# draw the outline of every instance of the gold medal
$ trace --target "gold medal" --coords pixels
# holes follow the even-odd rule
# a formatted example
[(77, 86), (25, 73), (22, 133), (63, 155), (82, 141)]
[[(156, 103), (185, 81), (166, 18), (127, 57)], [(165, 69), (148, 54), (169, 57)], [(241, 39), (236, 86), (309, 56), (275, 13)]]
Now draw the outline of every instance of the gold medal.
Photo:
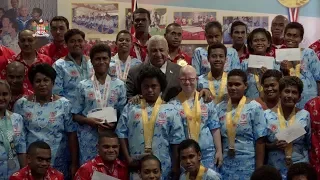
[(229, 148), (228, 152), (228, 156), (234, 158), (235, 156), (235, 149)]
[(291, 8), (297, 8), (302, 6), (308, 3), (310, 1), (308, 0), (278, 0), (280, 4), (281, 4), (286, 7)]

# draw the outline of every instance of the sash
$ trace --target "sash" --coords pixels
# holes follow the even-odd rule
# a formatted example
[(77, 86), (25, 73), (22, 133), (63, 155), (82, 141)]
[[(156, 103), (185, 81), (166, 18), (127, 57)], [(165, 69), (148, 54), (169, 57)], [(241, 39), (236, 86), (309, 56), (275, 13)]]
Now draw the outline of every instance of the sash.
[(300, 63), (296, 65), (295, 68), (290, 68), (289, 72), (290, 70), (290, 76), (295, 76), (300, 78), (301, 74), (301, 64)]
[(212, 74), (210, 71), (208, 74), (208, 80), (209, 88), (215, 99), (214, 101), (216, 105), (217, 104), (221, 102), (224, 95), (225, 90), (227, 82), (227, 73), (225, 72), (223, 72), (221, 80), (220, 88), (219, 89), (219, 93), (217, 94), (215, 90), (214, 85)]
[(128, 56), (126, 61), (125, 63), (125, 67), (124, 72), (122, 72), (121, 65), (121, 59), (120, 61), (119, 57), (117, 53), (114, 57), (115, 59), (116, 68), (117, 78), (121, 79), (122, 80), (126, 80), (127, 78), (127, 76), (131, 66), (131, 57), (130, 55)]
[(260, 94), (263, 90), (263, 87), (261, 86), (259, 76), (257, 70), (258, 69), (255, 69), (253, 74), (254, 76), (254, 77), (256, 84), (257, 88)]
[(111, 78), (108, 74), (106, 77), (104, 86), (102, 94), (101, 93), (99, 86), (99, 84), (98, 80), (97, 80), (95, 75), (91, 77), (92, 83), (93, 81), (93, 86), (95, 94), (96, 101), (99, 108), (107, 107), (108, 103), (107, 99), (109, 96), (110, 90), (110, 86)]
[(234, 118), (232, 116), (232, 106), (231, 99), (229, 99), (227, 106), (226, 123), (227, 121), (227, 132), (229, 144), (229, 149), (235, 149), (235, 143), (236, 131), (236, 127), (238, 123), (242, 110), (246, 102), (246, 98), (247, 97), (243, 96), (240, 101), (236, 109), (236, 112)]
[[(203, 177), (206, 170), (207, 169), (203, 166), (201, 164), (197, 175), (195, 179), (196, 180), (202, 180)], [(189, 171), (186, 175), (186, 180), (190, 180), (189, 175), (190, 175)]]
[(143, 128), (145, 144), (145, 150), (152, 150), (152, 142), (154, 134), (154, 130), (155, 124), (159, 110), (160, 110), (160, 106), (163, 102), (163, 101), (160, 96), (159, 96), (154, 105), (150, 119), (148, 118), (147, 105), (145, 99), (141, 99), (141, 103), (140, 101), (141, 107), (143, 124)]
[(201, 118), (201, 110), (199, 96), (199, 92), (195, 91), (194, 104), (192, 109), (191, 110), (185, 95), (183, 91), (178, 94), (178, 98), (182, 104), (183, 109), (186, 115), (187, 121), (188, 130), (189, 138), (194, 140), (197, 141), (198, 141), (200, 132)]
[[(284, 117), (283, 112), (280, 101), (277, 109), (277, 113), (280, 125), (280, 129), (282, 129), (282, 130), (287, 128), (286, 121)], [(291, 161), (293, 148), (292, 141), (285, 149), (285, 153), (286, 159), (290, 159)], [(289, 116), (288, 126), (294, 125), (293, 124), (295, 121), (295, 116), (296, 112), (295, 111), (295, 107)]]

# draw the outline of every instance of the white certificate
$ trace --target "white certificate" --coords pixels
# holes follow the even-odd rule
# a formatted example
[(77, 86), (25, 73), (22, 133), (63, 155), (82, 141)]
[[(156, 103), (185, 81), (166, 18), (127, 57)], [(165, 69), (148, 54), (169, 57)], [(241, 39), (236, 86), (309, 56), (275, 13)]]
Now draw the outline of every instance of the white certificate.
[(290, 61), (300, 61), (301, 59), (301, 49), (299, 48), (288, 48), (286, 49), (276, 49), (276, 60), (277, 62), (281, 62), (285, 60)]
[(117, 111), (112, 107), (107, 107), (99, 109), (94, 109), (89, 112), (87, 116), (87, 117), (100, 119), (106, 121), (101, 123), (103, 123), (107, 122), (105, 123), (117, 122)]
[(275, 61), (273, 57), (264, 56), (254, 55), (250, 55), (248, 61), (248, 67), (251, 68), (259, 68), (264, 67), (268, 69), (273, 69), (274, 67), (274, 61)]
[(93, 175), (92, 176), (91, 180), (120, 180), (118, 179), (113, 177), (106, 174), (100, 173), (102, 172), (94, 171)]
[(275, 135), (278, 140), (284, 140), (288, 143), (289, 143), (300, 137), (306, 133), (305, 129), (301, 126), (301, 124), (296, 123), (283, 130), (282, 130)]

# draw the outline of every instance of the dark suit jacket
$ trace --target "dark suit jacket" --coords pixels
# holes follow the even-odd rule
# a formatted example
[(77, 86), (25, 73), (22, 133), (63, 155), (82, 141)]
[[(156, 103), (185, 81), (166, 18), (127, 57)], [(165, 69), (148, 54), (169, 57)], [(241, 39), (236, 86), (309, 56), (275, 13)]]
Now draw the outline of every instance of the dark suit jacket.
[[(178, 95), (178, 94), (181, 90), (180, 84), (178, 79), (181, 66), (171, 62), (170, 60), (167, 61), (166, 74), (167, 86), (165, 90), (162, 93), (162, 99), (166, 101), (168, 101)], [(127, 78), (126, 85), (127, 91), (127, 95), (128, 99), (138, 94), (139, 93), (138, 91), (140, 84), (138, 84), (138, 76), (144, 64), (140, 64), (140, 65), (134, 67), (130, 69)]]

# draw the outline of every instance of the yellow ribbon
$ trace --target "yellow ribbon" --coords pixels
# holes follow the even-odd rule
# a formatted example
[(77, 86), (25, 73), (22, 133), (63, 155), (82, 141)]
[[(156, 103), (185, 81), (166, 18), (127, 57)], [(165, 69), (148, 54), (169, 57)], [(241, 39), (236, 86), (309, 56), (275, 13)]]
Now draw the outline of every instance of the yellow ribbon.
[(160, 106), (162, 103), (163, 102), (160, 96), (159, 96), (153, 108), (152, 113), (150, 119), (148, 118), (147, 105), (145, 99), (141, 99), (141, 107), (143, 124), (144, 134), (145, 145), (145, 149), (147, 149), (151, 150), (152, 148), (152, 142), (154, 134), (154, 130), (156, 119), (157, 116), (160, 108)]
[(253, 73), (254, 77), (258, 91), (259, 91), (259, 93), (263, 92), (263, 87), (261, 86), (259, 76), (257, 71), (255, 68), (254, 73), (254, 75)]
[(229, 149), (235, 149), (235, 143), (236, 131), (236, 127), (240, 118), (241, 113), (244, 106), (246, 102), (246, 98), (247, 97), (243, 96), (240, 101), (236, 109), (236, 113), (233, 119), (232, 116), (232, 106), (231, 99), (229, 99), (227, 107), (226, 121), (227, 123), (227, 132), (229, 144)]
[(290, 68), (289, 72), (290, 70), (290, 76), (295, 76), (300, 78), (301, 72), (300, 73), (301, 68), (301, 64), (300, 63), (296, 65), (295, 68)]
[[(201, 164), (197, 175), (195, 179), (196, 180), (202, 180), (204, 174), (206, 170), (207, 169), (203, 166)], [(186, 180), (190, 180), (189, 175), (190, 177), (190, 175), (189, 171), (186, 175)]]
[(201, 110), (199, 98), (199, 94), (196, 90), (194, 100), (194, 104), (192, 110), (191, 110), (187, 100), (184, 92), (180, 92), (178, 95), (178, 98), (182, 104), (183, 109), (186, 115), (187, 120), (187, 124), (189, 132), (189, 138), (194, 140), (197, 141), (198, 141), (200, 132), (201, 118)]
[[(280, 129), (284, 130), (285, 129), (287, 128), (286, 121), (284, 117), (283, 112), (280, 101), (277, 109), (277, 113), (280, 125)], [(290, 142), (286, 148), (285, 147), (285, 152), (286, 158), (290, 158), (291, 159), (293, 148), (292, 141), (291, 144)], [(295, 117), (296, 111), (295, 113), (295, 108), (294, 108), (289, 117), (288, 125), (291, 126), (295, 121)]]
[(209, 72), (208, 75), (208, 80), (209, 88), (214, 97), (214, 101), (216, 105), (217, 104), (221, 102), (224, 95), (225, 90), (227, 82), (227, 73), (225, 72), (223, 72), (221, 79), (220, 87), (219, 89), (219, 93), (217, 94), (214, 87), (213, 77), (211, 72)]

